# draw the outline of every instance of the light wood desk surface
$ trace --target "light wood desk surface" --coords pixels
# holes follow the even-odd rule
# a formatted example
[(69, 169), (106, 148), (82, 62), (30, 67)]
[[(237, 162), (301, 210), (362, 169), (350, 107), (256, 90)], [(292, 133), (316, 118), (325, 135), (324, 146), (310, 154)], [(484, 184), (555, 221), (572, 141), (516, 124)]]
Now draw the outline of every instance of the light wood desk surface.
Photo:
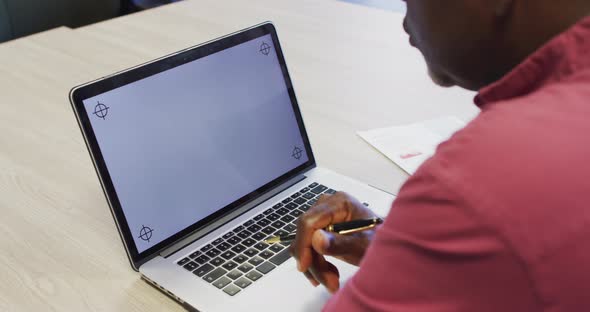
[(471, 103), (472, 94), (455, 89), (440, 89), (429, 83), (420, 54), (408, 46), (398, 14), (335, 1), (291, 0), (190, 0), (74, 30), (61, 28), (0, 45), (0, 311), (56, 310), (61, 311), (180, 311), (181, 307), (139, 280), (139, 275), (131, 270), (68, 101), (68, 92), (73, 86), (267, 20), (276, 24), (317, 160), (321, 165), (395, 193), (407, 175), (356, 136), (356, 131), (411, 122), (449, 114), (468, 120), (478, 112)]

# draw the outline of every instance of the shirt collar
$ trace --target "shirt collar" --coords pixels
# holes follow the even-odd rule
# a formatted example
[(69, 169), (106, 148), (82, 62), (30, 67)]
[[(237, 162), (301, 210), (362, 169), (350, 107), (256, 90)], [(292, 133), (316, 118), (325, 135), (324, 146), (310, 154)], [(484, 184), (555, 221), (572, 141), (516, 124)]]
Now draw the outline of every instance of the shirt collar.
[(474, 100), (475, 104), (483, 109), (489, 103), (515, 98), (529, 94), (547, 84), (560, 81), (578, 71), (585, 69), (590, 69), (590, 16), (582, 20), (568, 30), (554, 38), (535, 52), (501, 79), (481, 89)]

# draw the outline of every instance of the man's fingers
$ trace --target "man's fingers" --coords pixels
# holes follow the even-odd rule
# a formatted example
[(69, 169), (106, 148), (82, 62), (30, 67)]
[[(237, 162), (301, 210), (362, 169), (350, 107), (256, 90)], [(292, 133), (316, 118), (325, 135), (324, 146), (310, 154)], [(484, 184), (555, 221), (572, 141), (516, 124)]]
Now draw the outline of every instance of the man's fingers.
[(355, 235), (342, 235), (321, 230), (314, 231), (312, 238), (312, 246), (314, 251), (322, 255), (326, 255), (335, 256), (355, 254), (362, 251), (364, 248), (361, 238)]
[(326, 261), (324, 257), (320, 255), (316, 255), (313, 259), (313, 263), (309, 270), (315, 280), (319, 282), (323, 285), (332, 293), (336, 292), (339, 288), (339, 272), (337, 268), (330, 262)]
[(313, 276), (310, 271), (308, 271), (303, 272), (303, 273), (309, 281), (314, 287), (316, 287), (320, 284)]
[(312, 262), (312, 238), (313, 234), (316, 230), (324, 228), (335, 221), (340, 223), (350, 217), (349, 205), (344, 204), (341, 198), (346, 195), (334, 195), (332, 196), (326, 196), (306, 213), (299, 218), (297, 226), (297, 235), (295, 240), (292, 245), (291, 251), (294, 257), (297, 261), (297, 266), (299, 271), (303, 272), (307, 271)]

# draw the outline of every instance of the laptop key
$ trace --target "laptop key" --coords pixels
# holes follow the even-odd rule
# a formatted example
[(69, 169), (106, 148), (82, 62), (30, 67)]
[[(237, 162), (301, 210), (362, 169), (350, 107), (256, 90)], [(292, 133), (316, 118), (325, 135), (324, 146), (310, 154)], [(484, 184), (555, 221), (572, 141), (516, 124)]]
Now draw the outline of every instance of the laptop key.
[(241, 265), (238, 267), (238, 271), (239, 270), (245, 273), (249, 271), (254, 268), (253, 266), (247, 263)]
[(276, 254), (276, 255), (269, 259), (269, 261), (278, 266), (287, 260), (291, 257), (291, 255), (288, 249), (284, 249), (284, 250)]
[(297, 192), (293, 194), (290, 196), (293, 200), (294, 199), (298, 198), (298, 197), (302, 194), (299, 192)]
[(196, 251), (192, 253), (188, 256), (192, 259), (193, 259), (201, 255), (201, 252), (200, 251)]
[(244, 230), (244, 227), (241, 225), (237, 227), (232, 230), (232, 232), (237, 234), (238, 233)]
[(257, 266), (263, 263), (264, 261), (263, 259), (257, 256), (252, 258), (248, 261), (251, 265)]
[(283, 204), (282, 203), (278, 203), (276, 204), (271, 208), (276, 209), (277, 209), (283, 206)]
[(205, 255), (201, 255), (194, 259), (194, 261), (195, 261), (200, 264), (204, 264), (204, 263), (209, 261), (211, 259)]
[(288, 197), (289, 198), (285, 198), (282, 202), (284, 204), (286, 204), (292, 201), (292, 198)]
[(255, 223), (255, 221), (251, 219), (251, 220), (246, 221), (243, 225), (243, 226), (247, 228), (248, 227)]
[(220, 277), (224, 275), (227, 271), (225, 269), (221, 268), (217, 268), (211, 272), (204, 277), (203, 279), (208, 282), (211, 283), (216, 280)]
[[(305, 194), (304, 194), (296, 199), (295, 199), (293, 203), (295, 203), (299, 205), (303, 204), (307, 202), (307, 200), (312, 199), (308, 197), (310, 197), (314, 195), (315, 194), (310, 192)], [(308, 194), (310, 195), (307, 195)]]
[(272, 227), (268, 226), (270, 227), (267, 227), (261, 230), (261, 232), (266, 233), (264, 234), (270, 235), (275, 232), (276, 229)]
[(319, 185), (315, 187), (316, 188), (311, 189), (311, 192), (316, 194), (320, 194), (327, 190), (328, 189), (327, 187), (322, 185)]
[(253, 233), (258, 232), (261, 228), (261, 227), (255, 224), (252, 225), (247, 228), (247, 230)]
[(304, 204), (307, 200), (301, 197), (297, 198), (294, 201), (294, 203), (299, 204), (299, 205)]
[(233, 261), (238, 262), (236, 263), (240, 264), (244, 262), (249, 258), (245, 256), (240, 254), (233, 258)]
[(331, 189), (326, 190), (325, 193), (328, 194), (335, 194), (337, 191), (334, 190), (330, 188)]
[(263, 212), (264, 215), (268, 215), (272, 213), (273, 211), (273, 209), (271, 208), (268, 209)]
[(287, 224), (283, 229), (288, 232), (293, 232), (298, 228), (295, 225), (291, 224)]
[(231, 261), (229, 261), (225, 263), (221, 266), (225, 269), (229, 271), (234, 269), (238, 266), (235, 262)]
[(305, 212), (311, 207), (311, 204), (305, 204), (303, 205), (302, 205), (298, 208)]
[(276, 213), (282, 216), (290, 212), (289, 211), (289, 210), (283, 207), (284, 208), (281, 208), (277, 210), (276, 209)]
[(258, 215), (253, 218), (255, 221), (259, 221), (263, 219), (264, 217), (264, 215), (262, 214), (260, 214)]
[(284, 236), (289, 234), (289, 233), (283, 230), (280, 230), (276, 231), (274, 235), (277, 236)]
[(308, 186), (309, 188), (313, 188), (319, 185), (318, 184), (318, 183), (315, 182), (313, 183)]
[(191, 271), (192, 271), (198, 267), (198, 264), (194, 262), (190, 261), (192, 262), (189, 262), (183, 266), (186, 270)]
[(315, 196), (315, 194), (310, 192), (308, 193), (306, 193), (302, 195), (302, 197), (308, 200), (313, 199)]
[(268, 221), (270, 220), (265, 219), (261, 219), (261, 220), (257, 222), (257, 226), (258, 225), (262, 227), (265, 227), (272, 222)]
[(250, 257), (253, 257), (258, 254), (258, 250), (254, 249), (255, 248), (251, 248), (247, 250), (243, 253), (246, 255)]
[(212, 242), (213, 245), (216, 246), (223, 242), (223, 237), (222, 239), (221, 237), (217, 239)]
[(220, 289), (221, 289), (226, 286), (233, 281), (225, 276), (220, 278), (213, 283), (214, 286)]
[(294, 209), (294, 210), (290, 212), (290, 215), (296, 218), (298, 218), (302, 213), (303, 215), (303, 211), (299, 209)]
[(238, 287), (244, 288), (248, 287), (252, 282), (249, 280), (243, 277), (234, 282), (234, 284), (240, 286)]
[(293, 217), (293, 220), (289, 221), (290, 222), (294, 220), (298, 220), (296, 219), (300, 217), (299, 216), (303, 214), (303, 211), (299, 210), (300, 209), (296, 209), (292, 211), (291, 210), (290, 216)]
[(231, 248), (231, 250), (237, 253), (240, 253), (246, 249), (247, 248), (240, 244), (237, 245)]
[(200, 251), (204, 253), (208, 251), (214, 247), (210, 244), (209, 244), (205, 246), (200, 249)]
[(257, 243), (256, 242), (255, 240), (251, 238), (248, 238), (242, 241), (243, 246), (244, 245), (248, 247), (250, 247)]
[(178, 265), (183, 266), (189, 262), (190, 260), (190, 258), (188, 257), (186, 257), (177, 262)]
[(259, 256), (265, 259), (268, 259), (274, 256), (274, 253), (268, 250), (265, 250), (261, 252), (260, 251)]
[(259, 249), (257, 250), (262, 250), (266, 249), (269, 245), (263, 242), (260, 242), (255, 245), (254, 244), (254, 248)]
[(313, 200), (309, 200), (307, 204), (313, 206), (317, 201), (317, 199), (311, 199)]
[(217, 244), (217, 249), (218, 249), (223, 252), (224, 251), (225, 251), (230, 248), (231, 248), (231, 245), (226, 242), (224, 242), (222, 243), (218, 245)]
[(245, 230), (237, 234), (240, 238), (244, 239), (248, 238), (251, 234), (251, 233)]
[(291, 210), (295, 209), (299, 207), (299, 205), (295, 203), (290, 203), (284, 207), (289, 208), (287, 209)]
[(218, 256), (221, 252), (219, 250), (215, 249), (212, 249), (207, 252), (206, 251), (206, 255), (212, 258)]
[(271, 221), (275, 221), (279, 219), (280, 217), (281, 216), (275, 213), (273, 213), (269, 215), (268, 214), (267, 219)]
[(265, 262), (258, 266), (257, 266), (256, 270), (264, 274), (266, 274), (274, 269), (275, 267), (272, 263), (268, 262)]
[(196, 276), (201, 277), (203, 276), (209, 272), (214, 269), (214, 266), (208, 263), (201, 266), (194, 271), (193, 270), (193, 274), (198, 275)]
[(241, 272), (237, 270), (234, 270), (232, 271), (228, 273), (227, 272), (227, 276), (233, 280), (235, 280), (242, 276), (242, 274)]
[(215, 266), (219, 266), (221, 265), (225, 262), (222, 258), (218, 257), (210, 261), (210, 265), (211, 264)]
[(274, 228), (275, 228), (279, 229), (286, 225), (286, 223), (280, 220), (278, 220), (271, 224)]
[(267, 235), (263, 234), (265, 233), (259, 232), (252, 235), (252, 238), (256, 240), (257, 241), (259, 241), (265, 238)]
[(253, 270), (251, 271), (245, 275), (248, 278), (253, 281), (257, 281), (260, 277), (264, 276), (255, 270)]
[(242, 239), (236, 236), (232, 236), (234, 237), (230, 237), (227, 241), (229, 244), (234, 245), (238, 244), (241, 240)]
[(280, 252), (284, 247), (282, 245), (278, 244), (272, 244), (269, 249), (270, 250), (276, 253)]
[(286, 215), (284, 216), (280, 219), (280, 220), (287, 223), (292, 221), (296, 218), (290, 215)]
[(299, 192), (303, 194), (309, 191), (309, 188), (307, 187), (303, 187), (305, 188), (302, 188)]
[(232, 258), (237, 254), (231, 251), (227, 251), (220, 255), (225, 259), (228, 260)]
[(231, 296), (233, 296), (239, 292), (240, 292), (241, 289), (237, 286), (233, 284), (231, 284), (229, 285), (223, 289), (224, 292)]
[(235, 234), (233, 231), (231, 231), (227, 233), (222, 236), (224, 240), (225, 238), (226, 240), (231, 237)]

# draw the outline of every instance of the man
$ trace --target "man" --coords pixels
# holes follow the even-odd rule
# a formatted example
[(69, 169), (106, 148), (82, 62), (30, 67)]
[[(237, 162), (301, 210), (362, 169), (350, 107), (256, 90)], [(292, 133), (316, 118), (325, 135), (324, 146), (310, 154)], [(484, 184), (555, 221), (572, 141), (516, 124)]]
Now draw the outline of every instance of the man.
[[(321, 229), (329, 224), (373, 216), (357, 200), (343, 193), (323, 198), (299, 220), (297, 239), (290, 247), (299, 268), (314, 286), (322, 284), (335, 294), (326, 307), (325, 311), (517, 311), (590, 312), (590, 148), (590, 1), (586, 0), (407, 0), (407, 14), (404, 25), (412, 44), (422, 52), (434, 81), (443, 86), (455, 85), (479, 92), (475, 100), (482, 113), (466, 127), (440, 146), (435, 154), (403, 186), (384, 224), (375, 231), (347, 236), (326, 233)], [(329, 255), (360, 266), (359, 271), (340, 290), (337, 268), (325, 259)]]

